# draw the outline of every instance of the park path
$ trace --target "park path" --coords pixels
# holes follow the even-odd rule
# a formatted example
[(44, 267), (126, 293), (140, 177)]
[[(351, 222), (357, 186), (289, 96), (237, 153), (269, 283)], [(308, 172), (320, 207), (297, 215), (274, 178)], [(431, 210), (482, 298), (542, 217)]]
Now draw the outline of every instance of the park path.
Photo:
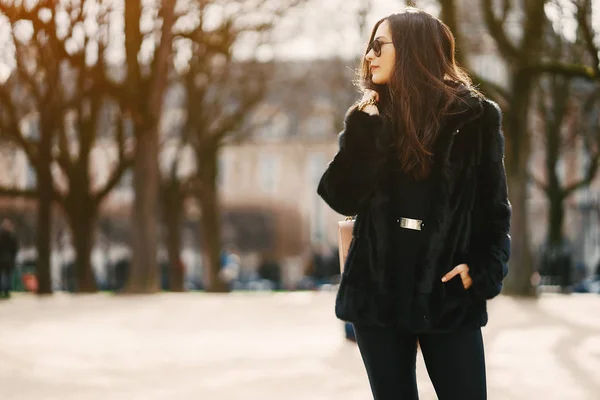
[[(342, 323), (333, 316), (334, 292), (293, 292), (289, 293), (235, 293), (227, 295), (210, 295), (202, 293), (174, 294), (167, 293), (150, 296), (115, 296), (108, 294), (73, 296), (59, 293), (45, 299), (19, 293), (8, 301), (0, 301), (0, 400), (7, 400), (195, 399), (212, 400), (367, 400), (372, 398), (360, 356), (355, 345), (344, 340)], [(600, 391), (600, 296), (546, 294), (538, 300), (522, 300), (501, 296), (489, 303), (490, 323), (484, 330), (488, 368), (489, 400), (598, 400)], [(418, 358), (418, 381), (422, 400), (436, 399), (422, 361)]]

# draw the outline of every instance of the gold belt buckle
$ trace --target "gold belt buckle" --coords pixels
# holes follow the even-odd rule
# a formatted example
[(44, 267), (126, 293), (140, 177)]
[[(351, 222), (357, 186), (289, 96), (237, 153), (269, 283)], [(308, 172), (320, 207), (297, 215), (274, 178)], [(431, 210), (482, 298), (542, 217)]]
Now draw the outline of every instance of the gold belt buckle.
[(407, 229), (418, 230), (420, 231), (424, 225), (422, 221), (423, 220), (412, 219), (402, 217), (404, 218), (400, 218), (397, 222), (399, 223), (400, 227)]

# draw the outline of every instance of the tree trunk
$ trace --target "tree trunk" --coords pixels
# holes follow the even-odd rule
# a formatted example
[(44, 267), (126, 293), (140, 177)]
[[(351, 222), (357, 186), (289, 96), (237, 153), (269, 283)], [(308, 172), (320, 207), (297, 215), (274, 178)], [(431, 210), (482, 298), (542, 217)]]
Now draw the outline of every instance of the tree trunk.
[(184, 292), (184, 270), (180, 255), (181, 249), (181, 233), (183, 214), (183, 198), (178, 180), (175, 178), (164, 185), (162, 192), (163, 200), (163, 207), (164, 221), (166, 228), (166, 240), (169, 262), (169, 290), (176, 292)]
[(557, 244), (562, 242), (563, 236), (564, 214), (564, 201), (563, 196), (559, 193), (552, 193), (549, 197), (550, 204), (549, 211), (549, 240), (551, 244)]
[(158, 269), (156, 248), (158, 244), (157, 235), (158, 200), (158, 184), (159, 176), (157, 154), (158, 156), (158, 144), (157, 129), (156, 125), (151, 129), (147, 130), (138, 136), (137, 153), (133, 168), (135, 196), (132, 217), (133, 232), (132, 247), (133, 253), (131, 269), (125, 292), (130, 293), (154, 293), (159, 291)]
[(75, 224), (75, 228), (73, 232), (75, 236), (73, 240), (76, 253), (76, 264), (77, 284), (76, 291), (79, 293), (97, 293), (97, 287), (95, 275), (91, 262), (91, 254), (94, 241), (94, 231), (93, 222), (94, 218), (83, 218)]
[(527, 174), (523, 172), (508, 177), (508, 186), (512, 208), (511, 231), (512, 242), (511, 249), (511, 256), (509, 266), (509, 272), (504, 282), (504, 286), (503, 293), (508, 295), (529, 296), (535, 296), (536, 292), (532, 284), (533, 266), (533, 261), (530, 246), (529, 224), (526, 222), (529, 215), (527, 204)]
[[(565, 193), (560, 181), (557, 169), (561, 156), (561, 145), (563, 145), (561, 130), (564, 119), (568, 112), (569, 86), (569, 81), (553, 76), (548, 81), (551, 89), (548, 93), (552, 98), (552, 108), (545, 107), (541, 108), (545, 119), (546, 157), (546, 174), (548, 178), (547, 189), (547, 196), (549, 203), (549, 213), (548, 218), (549, 224), (547, 238), (551, 245), (556, 245), (562, 242), (563, 236), (564, 212), (564, 207)], [(542, 96), (547, 92), (540, 90)]]
[(76, 284), (75, 291), (79, 293), (97, 293), (97, 287), (96, 280), (91, 261), (91, 255), (95, 236), (94, 227), (96, 219), (96, 211), (91, 199), (83, 197), (78, 197), (80, 201), (70, 202), (66, 210), (71, 231), (72, 239), (72, 243), (75, 250), (76, 260), (75, 266), (76, 276)]
[(512, 245), (509, 272), (504, 282), (504, 294), (523, 296), (536, 296), (536, 291), (532, 282), (532, 278), (534, 271), (533, 260), (530, 243), (528, 202), (527, 188), (529, 179), (528, 164), (530, 153), (530, 137), (528, 133), (528, 119), (530, 107), (533, 83), (531, 76), (522, 73), (515, 76), (510, 93), (514, 94), (512, 98), (511, 111), (504, 119), (504, 128), (506, 140), (506, 147), (505, 151), (507, 176), (509, 195), (512, 207), (511, 230)]
[(51, 267), (51, 222), (52, 214), (51, 210), (52, 204), (52, 183), (49, 169), (45, 171), (38, 169), (37, 179), (38, 193), (37, 231), (36, 240), (37, 254), (36, 273), (38, 284), (37, 294), (52, 294)]
[(169, 261), (169, 290), (173, 292), (181, 292), (185, 291), (184, 282), (184, 277), (185, 273), (184, 266), (182, 262), (180, 254), (181, 248), (181, 241), (180, 225), (166, 228), (169, 230), (173, 229), (172, 233), (168, 234), (167, 246)]
[(52, 206), (53, 202), (53, 184), (50, 166), (52, 157), (51, 152), (51, 144), (52, 140), (51, 135), (53, 129), (50, 123), (43, 117), (39, 124), (43, 130), (40, 136), (39, 152), (37, 161), (36, 174), (38, 197), (37, 228), (36, 244), (37, 248), (37, 257), (36, 272), (38, 284), (37, 294), (52, 294), (51, 263)]
[(456, 60), (462, 67), (467, 65), (466, 53), (460, 48), (467, 43), (463, 39), (462, 32), (458, 24), (457, 12), (460, 12), (455, 5), (453, 0), (440, 0), (439, 2), (441, 6), (440, 15), (441, 20), (448, 25), (454, 36), (455, 42), (460, 49), (455, 54)]
[(127, 0), (124, 7), (125, 27), (125, 43), (127, 66), (127, 92), (129, 96), (129, 106), (133, 108), (133, 117), (135, 122), (136, 144), (136, 156), (133, 167), (135, 196), (132, 216), (133, 228), (132, 250), (133, 254), (130, 275), (125, 291), (129, 293), (153, 293), (160, 290), (156, 249), (158, 245), (158, 192), (160, 175), (158, 166), (159, 148), (159, 124), (162, 113), (164, 94), (168, 84), (169, 68), (173, 43), (173, 35), (172, 28), (176, 18), (174, 11), (176, 1), (166, 1), (160, 2), (159, 14), (162, 19), (161, 34), (155, 50), (151, 73), (149, 79), (144, 79), (138, 56), (141, 50), (144, 36), (140, 29), (140, 21), (142, 14), (142, 2), (138, 0)]
[(229, 292), (229, 287), (220, 277), (219, 272), (221, 268), (221, 228), (220, 207), (217, 188), (217, 170), (218, 150), (211, 151), (211, 150), (204, 148), (202, 153), (198, 160), (200, 180), (200, 188), (199, 199), (201, 211), (201, 218), (200, 225), (204, 256), (204, 261), (203, 276), (205, 284), (205, 290), (208, 292)]

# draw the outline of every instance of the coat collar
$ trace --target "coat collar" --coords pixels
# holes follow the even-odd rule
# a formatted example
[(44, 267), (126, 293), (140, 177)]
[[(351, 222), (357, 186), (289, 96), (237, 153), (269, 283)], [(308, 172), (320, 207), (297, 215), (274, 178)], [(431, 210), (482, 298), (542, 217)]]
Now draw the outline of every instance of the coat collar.
[(472, 121), (481, 116), (484, 110), (484, 100), (478, 95), (469, 91), (465, 96), (454, 104), (450, 109), (445, 119), (442, 123), (442, 127), (440, 133), (440, 137), (446, 134), (456, 135), (459, 131), (460, 127)]
[(450, 109), (448, 114), (443, 121), (437, 138), (433, 146), (432, 151), (434, 155), (434, 164), (438, 166), (442, 166), (446, 164), (455, 136), (460, 133), (460, 129), (465, 125), (473, 121), (482, 115), (484, 110), (484, 100), (478, 95), (469, 91), (461, 100), (456, 102)]

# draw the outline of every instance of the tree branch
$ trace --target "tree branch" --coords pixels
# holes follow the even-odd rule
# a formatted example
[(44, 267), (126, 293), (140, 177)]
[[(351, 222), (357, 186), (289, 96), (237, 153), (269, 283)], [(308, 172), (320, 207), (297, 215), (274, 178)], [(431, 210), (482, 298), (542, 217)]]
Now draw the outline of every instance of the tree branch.
[(173, 38), (173, 25), (175, 22), (175, 1), (160, 2), (159, 16), (162, 20), (161, 32), (159, 41), (156, 45), (150, 75), (145, 79), (140, 76), (140, 82), (148, 98), (144, 103), (144, 119), (154, 119), (153, 123), (157, 124), (160, 117), (163, 104), (163, 96), (168, 83), (170, 56), (172, 50)]
[[(38, 198), (38, 192), (36, 188), (32, 189), (22, 189), (15, 187), (6, 187), (0, 186), (0, 197), (21, 198), (35, 199), (36, 201)], [(64, 202), (64, 198), (61, 194), (57, 192), (53, 186), (52, 191), (52, 200), (59, 203)]]
[[(127, 109), (131, 111), (137, 110), (133, 103), (137, 97), (141, 98), (145, 95), (141, 93), (142, 87), (142, 79), (138, 57), (143, 38), (140, 29), (140, 21), (142, 12), (141, 0), (130, 0), (125, 3), (125, 38), (126, 36), (125, 46), (127, 73), (125, 93), (127, 100)], [(140, 117), (134, 114), (134, 120)]]
[(549, 186), (540, 178), (535, 176), (533, 172), (530, 171), (529, 174), (528, 174), (530, 178), (536, 185), (539, 188), (547, 194), (549, 193)]
[(503, 3), (503, 12), (501, 20), (502, 25), (505, 23), (509, 13), (512, 9), (512, 0), (504, 0)]
[(126, 149), (126, 141), (123, 124), (123, 119), (122, 114), (120, 114), (116, 124), (117, 125), (116, 136), (118, 148), (118, 163), (103, 188), (99, 189), (93, 196), (95, 202), (99, 204), (118, 183), (127, 169), (131, 168), (133, 165), (135, 154), (127, 154)]
[[(14, 37), (14, 25), (11, 29), (11, 34), (15, 50), (16, 76), (18, 80), (21, 80), (28, 86), (33, 98), (38, 106), (43, 102), (43, 96), (40, 89), (35, 81), (34, 77), (31, 76), (25, 67), (26, 63), (23, 59), (27, 54), (30, 54), (34, 51), (29, 47), (22, 44)], [(34, 55), (36, 66), (39, 65), (39, 60), (37, 60), (37, 56)], [(38, 47), (38, 53), (40, 50)]]
[[(590, 162), (587, 167), (586, 172), (583, 179), (568, 186), (564, 189), (565, 197), (577, 190), (590, 184), (596, 176), (600, 162), (600, 127), (597, 123), (597, 109), (594, 108), (594, 104), (600, 96), (600, 86), (590, 94), (588, 98), (584, 101), (582, 114), (585, 115), (589, 113), (592, 115), (592, 123), (585, 128), (584, 139), (587, 143), (587, 140), (592, 135), (594, 142), (591, 146), (588, 141), (586, 148), (595, 148), (590, 158)], [(591, 128), (592, 132), (587, 131)]]
[(192, 175), (192, 176), (185, 178), (181, 185), (181, 192), (184, 197), (193, 196), (197, 196), (202, 189), (202, 184), (200, 180), (197, 176), (197, 174)]
[(539, 52), (543, 47), (544, 30), (547, 25), (548, 21), (546, 16), (544, 7), (547, 0), (530, 0), (521, 3), (524, 13), (525, 20), (522, 26), (522, 37), (519, 50), (519, 57), (522, 65), (529, 63), (533, 60), (537, 61), (541, 56)]
[(593, 65), (591, 69), (593, 70), (596, 77), (600, 77), (600, 58), (599, 54), (600, 50), (596, 45), (594, 41), (594, 33), (591, 27), (589, 20), (592, 14), (591, 4), (591, 0), (582, 0), (584, 1), (577, 5), (577, 11), (576, 16), (578, 24), (578, 28), (583, 38), (586, 49), (589, 54), (592, 58)]
[(552, 61), (548, 62), (543, 62), (530, 65), (524, 68), (524, 70), (530, 73), (537, 74), (549, 73), (574, 78), (578, 77), (592, 81), (596, 81), (600, 82), (600, 73), (591, 67), (577, 64), (568, 64), (556, 61)]
[[(58, 130), (59, 153), (56, 159), (57, 162), (65, 174), (69, 177), (73, 169), (73, 162), (71, 158), (69, 149), (68, 140), (65, 127), (63, 125), (63, 128)], [(64, 118), (63, 123), (64, 125)]]
[(598, 169), (600, 158), (600, 152), (596, 151), (591, 159), (586, 171), (584, 178), (571, 184), (567, 186), (563, 189), (563, 197), (567, 197), (577, 190), (584, 187), (588, 186), (593, 180), (596, 175)]
[(2, 104), (8, 116), (8, 122), (2, 124), (2, 129), (9, 138), (11, 138), (19, 145), (26, 155), (29, 161), (34, 166), (37, 155), (37, 150), (35, 144), (30, 142), (25, 136), (21, 130), (19, 124), (20, 119), (18, 115), (9, 92), (7, 85), (0, 85), (0, 104)]
[(37, 189), (22, 189), (15, 187), (8, 187), (0, 186), (0, 197), (21, 198), (33, 199), (37, 199)]
[(494, 14), (492, 0), (481, 0), (481, 7), (483, 11), (486, 25), (490, 34), (496, 43), (500, 52), (508, 59), (518, 59), (520, 52), (507, 37), (504, 29), (502, 20), (498, 20)]
[[(456, 47), (460, 50), (456, 52), (456, 57), (459, 64), (466, 66), (467, 62), (466, 54), (462, 51), (464, 42), (462, 33), (458, 24), (457, 17), (457, 8), (456, 4), (454, 0), (439, 0), (441, 8), (440, 16), (443, 22), (449, 27), (451, 31), (454, 35)], [(366, 9), (363, 11), (367, 11)]]
[(480, 75), (475, 72), (469, 71), (469, 73), (473, 79), (476, 85), (478, 85), (484, 93), (494, 100), (500, 104), (502, 109), (506, 111), (510, 108), (510, 95), (508, 91), (501, 86), (491, 81), (484, 78)]
[(128, 157), (124, 159), (119, 159), (119, 163), (113, 170), (109, 178), (103, 187), (99, 189), (96, 193), (92, 195), (95, 203), (98, 204), (110, 193), (119, 182), (124, 174), (128, 169), (132, 167), (134, 161), (133, 157)]

